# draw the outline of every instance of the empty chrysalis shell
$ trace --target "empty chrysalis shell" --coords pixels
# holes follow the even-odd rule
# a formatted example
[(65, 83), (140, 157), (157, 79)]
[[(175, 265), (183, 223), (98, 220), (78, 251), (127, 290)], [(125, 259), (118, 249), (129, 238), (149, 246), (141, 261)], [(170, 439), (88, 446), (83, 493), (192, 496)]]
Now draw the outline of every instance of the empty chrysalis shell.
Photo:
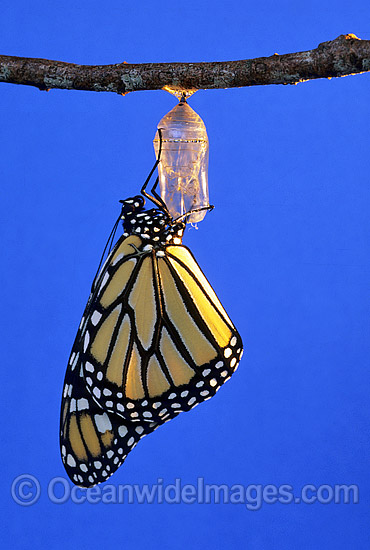
[[(208, 167), (209, 145), (205, 124), (199, 115), (188, 105), (184, 98), (169, 112), (162, 118), (158, 125), (162, 133), (162, 146), (161, 159), (158, 166), (160, 194), (172, 217), (176, 218), (192, 210), (209, 206), (208, 187)], [(189, 215), (187, 222), (196, 223), (204, 219), (207, 209)], [(159, 136), (157, 131), (153, 142), (156, 155), (158, 157), (159, 147)]]

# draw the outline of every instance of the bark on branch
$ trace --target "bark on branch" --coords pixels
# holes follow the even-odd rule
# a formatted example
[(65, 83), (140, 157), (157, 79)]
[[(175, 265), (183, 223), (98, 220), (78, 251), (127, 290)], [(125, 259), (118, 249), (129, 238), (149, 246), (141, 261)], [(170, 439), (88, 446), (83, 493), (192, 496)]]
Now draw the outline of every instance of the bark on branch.
[(163, 89), (173, 91), (226, 88), (274, 84), (294, 84), (312, 79), (337, 77), (370, 71), (370, 40), (362, 40), (351, 34), (341, 35), (334, 40), (321, 43), (317, 48), (307, 51), (239, 61), (191, 63), (156, 63), (134, 64), (123, 63), (111, 65), (89, 66), (42, 59), (0, 56), (0, 82), (28, 85), (37, 87), (41, 90), (48, 90), (52, 88), (112, 92), (123, 94), (138, 90), (154, 90)]

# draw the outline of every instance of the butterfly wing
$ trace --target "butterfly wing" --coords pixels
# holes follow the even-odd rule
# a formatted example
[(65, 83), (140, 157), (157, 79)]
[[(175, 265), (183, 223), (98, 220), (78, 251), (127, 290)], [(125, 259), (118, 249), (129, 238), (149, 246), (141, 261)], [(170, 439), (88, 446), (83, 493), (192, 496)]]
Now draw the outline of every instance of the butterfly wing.
[(77, 348), (72, 352), (66, 375), (62, 402), (60, 428), (60, 443), (62, 459), (68, 475), (75, 484), (84, 487), (89, 487), (107, 480), (119, 467), (124, 461), (127, 455), (136, 445), (141, 438), (155, 430), (158, 424), (145, 422), (143, 423), (126, 421), (122, 417), (109, 413), (96, 402), (86, 387)]
[[(167, 246), (165, 252), (152, 250), (143, 255), (140, 237), (129, 237), (118, 246), (93, 304), (85, 332), (83, 369), (87, 387), (102, 408), (127, 420), (143, 422), (159, 422), (171, 418), (180, 412), (189, 410), (197, 404), (212, 396), (236, 369), (242, 353), (242, 343), (239, 335), (190, 251), (182, 245)], [(137, 252), (125, 254), (122, 250), (132, 238), (136, 239)]]
[[(124, 461), (127, 455), (136, 445), (141, 438), (155, 430), (159, 424), (153, 422), (137, 423), (133, 424), (120, 416), (111, 413), (102, 407), (89, 390), (83, 370), (85, 337), (87, 328), (94, 315), (96, 298), (104, 284), (108, 267), (115, 262), (117, 257), (124, 252), (128, 255), (134, 249), (128, 245), (139, 242), (134, 238), (126, 239), (122, 238), (111, 252), (94, 284), (77, 333), (68, 364), (64, 384), (61, 409), (60, 426), (60, 446), (62, 459), (67, 473), (71, 480), (76, 484), (83, 487), (89, 487), (105, 481), (115, 472)], [(127, 241), (124, 248), (119, 248), (123, 240)]]
[(242, 340), (190, 251), (182, 245), (171, 245), (159, 250), (147, 245), (144, 239), (135, 234), (120, 239), (104, 265), (93, 287), (72, 351), (66, 374), (61, 413), (61, 452), (67, 473), (74, 483), (87, 487), (104, 481), (115, 472), (140, 439), (181, 412), (189, 410), (201, 402), (211, 398), (236, 369), (242, 354)]

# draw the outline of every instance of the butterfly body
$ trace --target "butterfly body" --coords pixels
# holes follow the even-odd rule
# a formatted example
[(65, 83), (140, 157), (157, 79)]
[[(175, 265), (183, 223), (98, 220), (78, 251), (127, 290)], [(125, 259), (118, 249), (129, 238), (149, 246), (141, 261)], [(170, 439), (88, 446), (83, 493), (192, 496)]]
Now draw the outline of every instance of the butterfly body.
[(68, 474), (74, 483), (83, 486), (91, 486), (106, 480), (122, 463), (139, 439), (179, 414), (212, 397), (236, 369), (242, 354), (242, 342), (238, 333), (188, 248), (181, 244), (185, 223), (174, 222), (159, 209), (144, 211), (141, 196), (123, 201), (122, 219), (125, 231), (108, 257), (94, 284), (72, 351), (66, 374), (61, 416), (61, 445), (62, 457)]

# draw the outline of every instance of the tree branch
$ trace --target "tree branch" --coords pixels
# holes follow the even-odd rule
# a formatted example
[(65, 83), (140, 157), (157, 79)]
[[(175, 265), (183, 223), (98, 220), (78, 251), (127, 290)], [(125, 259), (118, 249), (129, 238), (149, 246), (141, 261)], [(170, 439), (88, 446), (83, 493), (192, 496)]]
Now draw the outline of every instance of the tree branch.
[(351, 34), (341, 35), (334, 40), (321, 43), (317, 48), (308, 51), (246, 60), (223, 62), (183, 63), (159, 63), (129, 64), (125, 62), (120, 64), (95, 66), (81, 65), (49, 60), (8, 56), (0, 56), (0, 82), (28, 85), (37, 87), (41, 90), (48, 90), (52, 88), (112, 92), (123, 94), (138, 90), (153, 90), (164, 89), (171, 91), (226, 88), (274, 84), (294, 84), (312, 79), (337, 77), (370, 71), (370, 40), (362, 40)]

